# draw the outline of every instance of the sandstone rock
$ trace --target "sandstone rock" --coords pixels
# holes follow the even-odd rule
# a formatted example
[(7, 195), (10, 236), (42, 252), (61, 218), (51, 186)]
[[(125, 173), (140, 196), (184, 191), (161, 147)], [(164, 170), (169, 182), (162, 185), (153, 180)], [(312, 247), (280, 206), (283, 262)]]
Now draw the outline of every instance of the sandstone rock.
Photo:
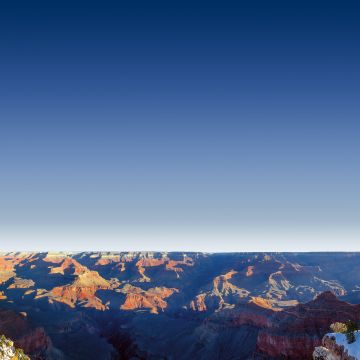
[(163, 311), (167, 307), (167, 303), (164, 299), (170, 297), (174, 293), (179, 291), (173, 288), (160, 287), (152, 288), (145, 290), (138, 287), (133, 286), (128, 284), (118, 291), (126, 294), (126, 299), (124, 303), (121, 307), (122, 310), (149, 309), (151, 313), (157, 314), (159, 310)]
[[(95, 295), (98, 290), (104, 290), (112, 288), (113, 284), (101, 277), (97, 271), (91, 271), (86, 268), (75, 261), (68, 262), (66, 259), (63, 264), (66, 262), (66, 269), (68, 264), (75, 264), (74, 270), (74, 274), (78, 274), (74, 282), (68, 285), (55, 287), (51, 290), (40, 293), (37, 294), (36, 298), (41, 298), (46, 297), (53, 301), (63, 303), (73, 308), (78, 304), (84, 307), (94, 308), (98, 310), (106, 310), (107, 306), (103, 304), (101, 300)], [(64, 267), (61, 266), (59, 272), (63, 271)]]
[(239, 273), (236, 271), (232, 270), (224, 274), (217, 276), (213, 279), (212, 286), (211, 290), (200, 294), (196, 296), (194, 300), (191, 301), (189, 306), (192, 310), (201, 312), (205, 311), (209, 308), (215, 308), (217, 312), (222, 309), (231, 307), (239, 301), (237, 300), (248, 297), (250, 292), (245, 289), (239, 287), (235, 285), (230, 281), (234, 275)]
[(349, 319), (354, 320), (360, 319), (360, 305), (352, 305), (338, 300), (335, 295), (330, 292), (325, 292), (309, 303), (298, 305), (285, 311), (274, 312), (269, 318), (269, 326), (259, 331), (257, 342), (257, 347), (259, 351), (269, 357), (291, 359), (298, 359), (311, 358), (315, 347), (320, 346), (322, 337), (328, 330), (331, 324), (335, 321), (345, 321)]
[(24, 279), (17, 277), (15, 279), (14, 277), (13, 283), (8, 286), (8, 289), (15, 289), (19, 288), (23, 289), (27, 289), (34, 286), (35, 284), (35, 282), (33, 280), (29, 279)]
[(70, 274), (79, 275), (87, 271), (86, 267), (81, 265), (78, 261), (70, 257), (66, 257), (62, 262), (60, 266), (51, 268), (50, 271), (51, 274), (60, 274), (64, 275), (65, 270), (66, 271), (70, 273)]

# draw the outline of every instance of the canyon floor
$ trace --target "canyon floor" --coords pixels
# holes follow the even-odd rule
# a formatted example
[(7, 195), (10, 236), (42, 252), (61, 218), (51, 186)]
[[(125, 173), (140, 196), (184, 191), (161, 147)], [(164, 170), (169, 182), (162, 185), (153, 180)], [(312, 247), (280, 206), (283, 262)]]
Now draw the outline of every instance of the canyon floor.
[(336, 321), (360, 321), (360, 253), (182, 253), (138, 252), (20, 253), (0, 253), (0, 333), (10, 338), (33, 359), (75, 360), (130, 359), (156, 360), (269, 359), (311, 359), (315, 347), (320, 346), (323, 336), (328, 333), (330, 324)]

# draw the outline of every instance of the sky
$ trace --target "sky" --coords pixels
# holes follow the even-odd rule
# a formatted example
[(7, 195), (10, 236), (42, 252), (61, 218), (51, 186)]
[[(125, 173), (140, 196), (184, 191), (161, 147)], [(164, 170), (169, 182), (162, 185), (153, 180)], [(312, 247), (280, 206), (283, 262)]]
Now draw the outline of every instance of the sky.
[(0, 249), (5, 250), (80, 250), (249, 251), (360, 251), (360, 21), (360, 3), (356, 1), (143, 1), (56, 1), (1, 1), (0, 6)]

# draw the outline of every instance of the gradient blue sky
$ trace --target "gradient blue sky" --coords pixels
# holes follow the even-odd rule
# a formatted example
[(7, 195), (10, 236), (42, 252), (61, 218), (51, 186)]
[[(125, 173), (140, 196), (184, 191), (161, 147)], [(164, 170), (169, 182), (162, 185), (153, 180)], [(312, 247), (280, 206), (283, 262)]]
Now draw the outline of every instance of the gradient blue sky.
[(46, 1), (1, 1), (0, 8), (0, 241), (1, 249), (132, 250), (267, 251), (272, 250), (360, 250), (360, 45), (360, 3), (356, 1)]

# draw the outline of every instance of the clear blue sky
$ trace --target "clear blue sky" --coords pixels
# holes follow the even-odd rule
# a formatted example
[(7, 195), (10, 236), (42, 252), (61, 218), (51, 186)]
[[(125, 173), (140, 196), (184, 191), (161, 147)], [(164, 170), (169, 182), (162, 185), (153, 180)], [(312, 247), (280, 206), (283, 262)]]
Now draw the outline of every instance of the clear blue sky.
[(62, 1), (2, 1), (0, 7), (0, 241), (3, 249), (115, 249), (232, 251), (253, 250), (360, 250), (360, 106), (360, 3), (356, 1)]

